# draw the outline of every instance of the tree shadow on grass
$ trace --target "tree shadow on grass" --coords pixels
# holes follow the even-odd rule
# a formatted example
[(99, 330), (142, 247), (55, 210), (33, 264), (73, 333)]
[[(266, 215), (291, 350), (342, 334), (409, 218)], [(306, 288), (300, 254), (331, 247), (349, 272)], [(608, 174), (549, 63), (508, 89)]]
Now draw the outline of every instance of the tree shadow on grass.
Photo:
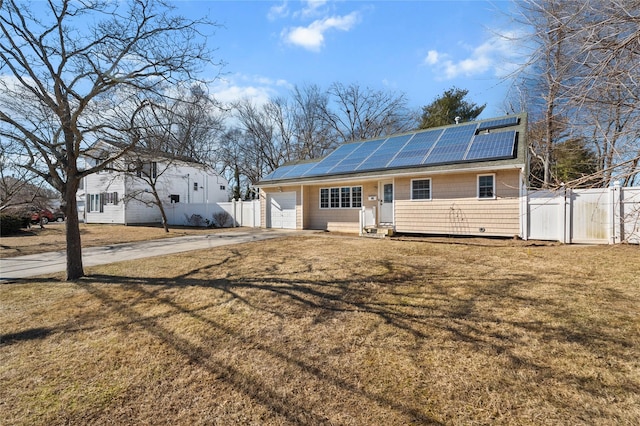
[[(336, 306), (337, 296), (294, 283), (290, 289), (282, 289), (282, 282), (260, 284), (252, 281), (204, 280), (183, 278), (178, 281), (162, 279), (133, 279), (104, 275), (94, 275), (88, 278), (90, 284), (79, 283), (84, 289), (120, 314), (128, 318), (129, 323), (141, 324), (145, 330), (163, 341), (194, 363), (198, 364), (223, 380), (245, 395), (279, 415), (294, 423), (307, 424), (332, 424), (326, 417), (305, 407), (296, 406), (294, 401), (281, 395), (258, 377), (248, 376), (231, 363), (211, 362), (211, 352), (214, 348), (195, 345), (174, 332), (161, 325), (159, 320), (167, 315), (186, 314), (210, 327), (241, 340), (236, 331), (222, 323), (200, 313), (213, 306), (235, 300), (249, 307), (280, 316), (283, 314), (266, 307), (263, 307), (240, 295), (239, 290), (244, 289), (273, 292), (277, 295), (286, 297), (292, 302), (306, 305), (310, 309), (326, 309), (334, 311), (343, 311), (358, 309), (356, 305), (350, 308)], [(253, 340), (249, 345), (254, 350), (261, 351), (285, 363), (301, 374), (313, 375), (318, 380), (336, 386), (349, 393), (357, 395), (383, 407), (387, 407), (408, 417), (411, 422), (437, 425), (441, 423), (419, 410), (405, 405), (387, 396), (366, 391), (362, 387), (328, 371), (295, 358), (291, 354), (276, 350), (272, 347)], [(230, 297), (223, 302), (201, 306), (196, 309), (186, 307), (166, 297), (159, 297), (153, 289), (153, 285), (165, 288), (180, 286), (198, 286), (218, 289)], [(114, 298), (102, 287), (94, 283), (110, 285), (123, 285), (130, 289), (135, 289), (143, 299), (151, 298), (171, 308), (171, 313), (150, 317), (141, 315), (129, 306)], [(304, 294), (326, 300), (321, 302), (311, 300)], [(325, 285), (334, 287), (345, 284), (336, 282)]]
[[(350, 378), (308, 362), (290, 352), (278, 349), (258, 339), (248, 340), (231, 327), (206, 314), (207, 309), (233, 301), (255, 310), (293, 321), (296, 315), (314, 315), (320, 321), (326, 321), (338, 313), (371, 315), (401, 333), (407, 333), (427, 346), (433, 342), (429, 330), (445, 331), (453, 342), (461, 342), (490, 357), (506, 357), (513, 369), (532, 372), (540, 383), (550, 380), (559, 381), (599, 399), (608, 394), (637, 395), (640, 391), (639, 385), (631, 380), (621, 383), (605, 383), (597, 378), (586, 378), (522, 355), (520, 348), (522, 334), (535, 336), (541, 340), (577, 345), (586, 355), (598, 357), (602, 354), (615, 359), (628, 360), (629, 345), (622, 335), (607, 333), (605, 324), (584, 321), (564, 303), (548, 298), (525, 296), (517, 290), (534, 282), (538, 277), (528, 273), (512, 274), (502, 279), (487, 277), (471, 277), (458, 285), (472, 288), (470, 292), (460, 295), (438, 277), (443, 271), (434, 270), (420, 271), (406, 267), (393, 271), (393, 266), (382, 262), (378, 266), (393, 273), (355, 276), (351, 279), (294, 279), (276, 275), (276, 270), (255, 276), (240, 276), (235, 278), (203, 279), (209, 269), (229, 261), (227, 257), (218, 262), (207, 264), (175, 278), (139, 278), (105, 275), (93, 275), (77, 282), (79, 286), (125, 319), (119, 326), (139, 325), (188, 359), (226, 382), (256, 402), (293, 423), (330, 424), (321, 407), (305, 407), (302, 402), (285, 397), (260, 377), (248, 375), (231, 362), (212, 361), (216, 346), (196, 344), (164, 325), (163, 320), (172, 315), (185, 315), (281, 362), (300, 374), (310, 375), (319, 382), (398, 413), (412, 422), (423, 424), (442, 424), (425, 410), (404, 402), (396, 396), (379, 391), (368, 390)], [(211, 288), (223, 295), (213, 302), (192, 306), (164, 293), (168, 289), (178, 289), (187, 287)], [(535, 319), (508, 319), (486, 307), (492, 303), (536, 310), (548, 317), (562, 319), (551, 323)], [(134, 308), (141, 301), (167, 307), (161, 314), (143, 315)], [(566, 413), (584, 408), (573, 402), (556, 399), (550, 402)], [(113, 295), (112, 287), (120, 286), (136, 294), (133, 299), (119, 299)], [(418, 286), (407, 286), (417, 275), (424, 281)], [(284, 312), (277, 308), (283, 304), (292, 307)], [(271, 304), (272, 300), (279, 300), (278, 307)], [(611, 293), (613, 299), (624, 295)]]

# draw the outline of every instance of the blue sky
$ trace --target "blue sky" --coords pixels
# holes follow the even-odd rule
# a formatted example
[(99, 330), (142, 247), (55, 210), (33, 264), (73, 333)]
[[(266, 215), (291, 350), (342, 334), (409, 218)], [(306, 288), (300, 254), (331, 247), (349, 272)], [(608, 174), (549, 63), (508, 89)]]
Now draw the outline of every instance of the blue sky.
[(334, 82), (349, 84), (353, 83), (376, 90), (397, 90), (405, 93), (411, 107), (418, 108), (431, 102), (446, 89), (456, 87), (469, 90), (468, 100), (487, 106), (480, 119), (504, 114), (504, 99), (509, 84), (502, 81), (517, 59), (517, 49), (498, 34), (513, 34), (521, 30), (512, 26), (507, 13), (512, 6), (511, 1), (457, 0), (387, 1), (368, 0), (350, 1), (183, 1), (175, 2), (181, 14), (191, 17), (206, 16), (220, 25), (210, 42), (218, 60), (225, 62), (222, 76), (215, 82), (213, 92), (223, 102), (250, 96), (257, 104), (273, 96), (284, 95), (295, 85), (316, 84), (323, 88)]

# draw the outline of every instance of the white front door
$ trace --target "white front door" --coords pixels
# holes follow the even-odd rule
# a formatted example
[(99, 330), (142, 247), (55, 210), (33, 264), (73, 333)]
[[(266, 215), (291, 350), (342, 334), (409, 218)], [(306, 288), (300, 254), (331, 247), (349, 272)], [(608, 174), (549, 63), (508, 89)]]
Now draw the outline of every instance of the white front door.
[(379, 218), (379, 222), (381, 225), (388, 224), (393, 224), (394, 200), (394, 190), (392, 181), (383, 181), (379, 183), (379, 197), (380, 201)]

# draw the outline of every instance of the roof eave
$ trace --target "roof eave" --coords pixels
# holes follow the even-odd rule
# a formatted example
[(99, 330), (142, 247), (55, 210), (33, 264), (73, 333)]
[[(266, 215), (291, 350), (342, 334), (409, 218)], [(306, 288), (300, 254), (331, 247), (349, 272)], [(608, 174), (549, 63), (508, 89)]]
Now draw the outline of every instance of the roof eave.
[(435, 175), (461, 173), (485, 172), (495, 170), (524, 169), (526, 165), (523, 161), (519, 159), (497, 160), (481, 162), (459, 163), (437, 166), (417, 167), (413, 167), (398, 169), (370, 171), (358, 173), (348, 173), (336, 175), (318, 176), (312, 176), (304, 178), (272, 180), (260, 182), (254, 186), (263, 188), (276, 187), (286, 185), (315, 184), (329, 182), (349, 181), (360, 180), (373, 180), (381, 178), (400, 177), (415, 175)]

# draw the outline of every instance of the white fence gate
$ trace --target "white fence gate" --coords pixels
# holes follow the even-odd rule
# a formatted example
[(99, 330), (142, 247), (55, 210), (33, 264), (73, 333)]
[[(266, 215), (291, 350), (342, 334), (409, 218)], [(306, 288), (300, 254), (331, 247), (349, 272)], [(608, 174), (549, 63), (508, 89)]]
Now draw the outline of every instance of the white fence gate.
[(623, 188), (615, 186), (610, 188), (596, 189), (565, 189), (558, 191), (536, 191), (528, 194), (527, 213), (527, 239), (554, 240), (569, 243), (601, 244), (626, 242), (640, 244), (640, 188)]
[[(221, 227), (234, 227), (239, 226), (256, 227), (260, 227), (260, 200), (246, 201), (233, 201), (229, 202), (209, 203), (174, 203), (165, 205), (165, 209), (169, 225), (180, 226), (207, 226), (207, 221)], [(217, 222), (225, 221), (227, 223), (222, 224)]]

